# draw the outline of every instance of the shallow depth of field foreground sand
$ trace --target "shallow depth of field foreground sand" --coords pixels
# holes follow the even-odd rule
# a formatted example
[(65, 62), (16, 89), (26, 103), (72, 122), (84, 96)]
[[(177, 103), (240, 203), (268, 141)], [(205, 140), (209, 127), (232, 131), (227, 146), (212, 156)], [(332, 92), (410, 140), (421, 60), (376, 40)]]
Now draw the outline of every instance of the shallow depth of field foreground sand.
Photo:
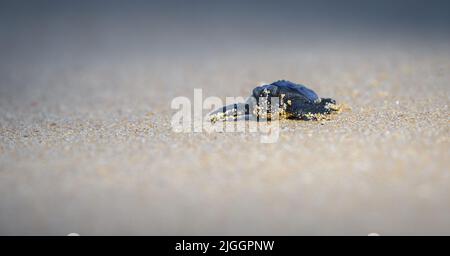
[[(257, 235), (382, 234), (450, 234), (450, 144), (449, 123), (450, 45), (441, 40), (405, 40), (338, 42), (305, 45), (269, 43), (245, 48), (235, 45), (221, 49), (173, 50), (170, 56), (108, 51), (89, 53), (79, 52), (83, 56), (47, 55), (14, 64), (0, 87), (0, 235), (52, 234), (63, 235), (74, 232), (84, 235), (117, 234), (174, 235), (252, 234)], [(169, 104), (175, 96), (193, 97), (193, 88), (203, 88), (203, 96), (245, 96), (261, 81), (271, 82), (280, 79), (287, 79), (308, 85), (322, 96), (332, 97), (351, 108), (327, 122), (282, 121), (280, 140), (273, 144), (260, 144), (260, 135), (247, 133), (174, 133), (169, 125), (173, 112)]]

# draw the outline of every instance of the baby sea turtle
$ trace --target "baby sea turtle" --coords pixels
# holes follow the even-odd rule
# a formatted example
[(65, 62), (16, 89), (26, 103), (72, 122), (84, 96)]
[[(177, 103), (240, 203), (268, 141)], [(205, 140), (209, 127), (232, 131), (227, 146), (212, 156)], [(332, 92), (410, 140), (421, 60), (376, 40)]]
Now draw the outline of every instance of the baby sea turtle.
[(230, 120), (228, 119), (236, 120), (243, 117), (247, 120), (251, 116), (256, 117), (258, 121), (261, 118), (270, 119), (278, 116), (282, 118), (302, 120), (318, 120), (325, 119), (327, 115), (340, 110), (334, 99), (328, 98), (319, 98), (317, 94), (312, 90), (303, 85), (284, 80), (280, 80), (270, 84), (259, 86), (253, 89), (252, 95), (243, 103), (237, 103), (225, 106), (211, 113), (210, 116), (212, 122)]

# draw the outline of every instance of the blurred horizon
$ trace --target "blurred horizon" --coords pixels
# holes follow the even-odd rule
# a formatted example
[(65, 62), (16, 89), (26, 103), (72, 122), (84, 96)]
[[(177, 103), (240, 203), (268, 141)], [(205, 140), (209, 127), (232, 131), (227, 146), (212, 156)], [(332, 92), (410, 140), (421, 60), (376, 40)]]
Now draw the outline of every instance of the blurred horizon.
[[(446, 1), (401, 0), (397, 1), (358, 1), (348, 0), (336, 2), (327, 0), (311, 1), (207, 1), (203, 0), (185, 1), (105, 1), (101, 0), (87, 1), (19, 1), (0, 1), (0, 95), (7, 100), (14, 96), (26, 94), (38, 94), (31, 88), (52, 84), (51, 79), (63, 81), (71, 80), (76, 87), (82, 86), (82, 82), (77, 80), (80, 74), (92, 74), (100, 69), (108, 70), (108, 76), (123, 73), (128, 82), (138, 71), (146, 77), (157, 70), (162, 77), (176, 77), (189, 67), (202, 66), (197, 72), (206, 72), (219, 63), (230, 63), (241, 69), (258, 58), (272, 66), (286, 58), (294, 58), (307, 64), (320, 56), (345, 57), (348, 52), (353, 56), (380, 55), (412, 51), (428, 51), (448, 53), (447, 47), (450, 37), (450, 3)], [(186, 81), (176, 80), (171, 89), (181, 88)], [(58, 87), (69, 87), (68, 82)]]
[(190, 50), (196, 46), (201, 48), (222, 47), (240, 45), (250, 46), (266, 40), (272, 40), (284, 44), (290, 41), (304, 43), (326, 43), (330, 40), (389, 40), (401, 37), (421, 39), (425, 38), (440, 39), (449, 37), (450, 15), (448, 11), (450, 3), (446, 1), (399, 0), (395, 1), (303, 1), (207, 1), (203, 0), (185, 1), (67, 1), (2, 1), (0, 11), (0, 28), (2, 54), (23, 48), (34, 47), (45, 50), (62, 49), (68, 50), (75, 46), (99, 50), (103, 48), (130, 50), (134, 48), (163, 50), (169, 46), (176, 48), (185, 47)]

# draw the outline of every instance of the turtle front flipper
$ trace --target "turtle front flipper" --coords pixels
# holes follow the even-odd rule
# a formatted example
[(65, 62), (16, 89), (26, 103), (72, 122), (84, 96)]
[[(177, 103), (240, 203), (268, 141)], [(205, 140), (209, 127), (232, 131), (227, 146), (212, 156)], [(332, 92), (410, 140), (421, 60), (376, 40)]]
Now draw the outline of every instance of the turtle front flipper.
[(249, 99), (244, 103), (236, 103), (224, 106), (214, 111), (209, 114), (210, 120), (211, 122), (224, 121), (232, 120), (235, 121), (241, 118), (243, 118), (248, 119), (251, 114), (253, 107), (253, 101)]

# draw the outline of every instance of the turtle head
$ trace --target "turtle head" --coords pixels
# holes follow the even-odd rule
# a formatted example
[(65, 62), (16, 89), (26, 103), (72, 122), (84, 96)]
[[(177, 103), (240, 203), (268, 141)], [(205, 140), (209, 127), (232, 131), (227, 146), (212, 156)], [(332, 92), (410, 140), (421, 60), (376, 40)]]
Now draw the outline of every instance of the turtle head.
[(274, 97), (278, 97), (279, 95), (279, 91), (277, 86), (273, 85), (262, 85), (264, 86), (259, 86), (253, 89), (252, 95), (257, 99), (261, 98)]
[(283, 101), (284, 96), (278, 86), (271, 84), (267, 85), (259, 86), (253, 89), (252, 96), (256, 101), (256, 105), (253, 110), (253, 114), (261, 118), (266, 118), (270, 119), (275, 118), (279, 115), (284, 114)]
[(328, 98), (320, 98), (322, 99), (318, 102), (323, 105), (325, 105), (323, 106), (330, 104), (334, 104), (335, 106), (336, 102), (334, 99)]

